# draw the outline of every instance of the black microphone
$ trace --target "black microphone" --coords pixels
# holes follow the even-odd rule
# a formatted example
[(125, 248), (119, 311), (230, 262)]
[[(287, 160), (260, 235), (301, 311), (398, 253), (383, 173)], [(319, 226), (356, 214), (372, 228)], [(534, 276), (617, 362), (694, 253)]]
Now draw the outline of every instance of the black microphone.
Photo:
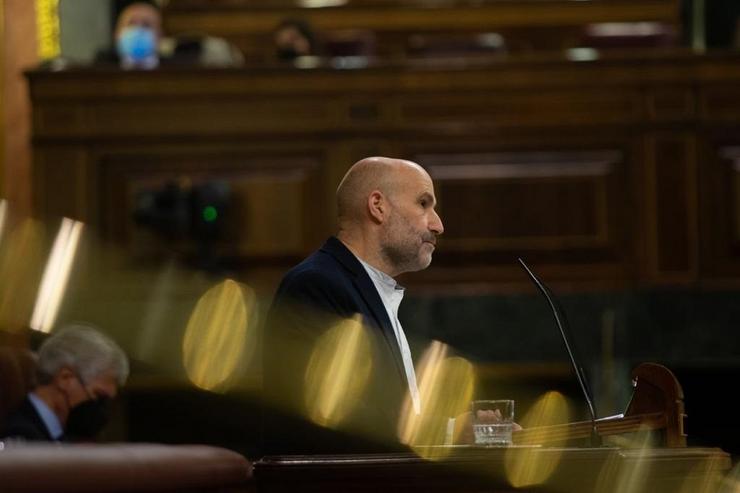
[(518, 257), (518, 261), (538, 289), (546, 299), (554, 316), (556, 324), (559, 329), (563, 341), (576, 375), (577, 379), (587, 403), (591, 419), (592, 430), (591, 431), (591, 445), (595, 447), (601, 446), (601, 439), (596, 427), (596, 415), (593, 401), (586, 380), (585, 372), (582, 367), (578, 364), (568, 337), (569, 331), (565, 313), (562, 308), (552, 295), (544, 283), (536, 276), (522, 259)]

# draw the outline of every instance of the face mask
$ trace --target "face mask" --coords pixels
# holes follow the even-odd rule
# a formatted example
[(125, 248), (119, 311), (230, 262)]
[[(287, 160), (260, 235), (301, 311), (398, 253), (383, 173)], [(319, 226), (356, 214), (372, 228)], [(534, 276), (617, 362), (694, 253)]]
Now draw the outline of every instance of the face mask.
[(107, 423), (108, 419), (109, 401), (108, 397), (98, 397), (100, 398), (87, 400), (72, 408), (68, 416), (65, 431), (65, 435), (73, 440), (88, 440), (94, 438), (104, 427)]
[(117, 40), (117, 47), (118, 53), (122, 58), (131, 60), (135, 62), (140, 62), (151, 58), (157, 55), (156, 37), (153, 29), (137, 26), (130, 26), (122, 30), (120, 35)]

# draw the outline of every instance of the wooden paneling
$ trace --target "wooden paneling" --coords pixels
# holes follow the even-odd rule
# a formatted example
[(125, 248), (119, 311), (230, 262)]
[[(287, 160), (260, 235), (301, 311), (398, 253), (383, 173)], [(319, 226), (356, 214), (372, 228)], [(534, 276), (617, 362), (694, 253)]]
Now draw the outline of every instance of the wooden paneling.
[[(214, 101), (173, 100), (160, 102), (154, 101), (111, 101), (89, 107), (70, 108), (60, 107), (43, 108), (37, 115), (39, 131), (50, 136), (63, 138), (77, 135), (105, 137), (114, 136), (146, 136), (155, 133), (161, 136), (167, 135), (200, 134), (222, 135), (227, 133), (266, 132), (315, 129), (323, 122), (327, 125), (332, 123), (331, 107), (319, 101), (291, 100), (284, 101), (246, 100), (231, 101), (222, 99)], [(144, 114), (157, 114), (157, 119), (141, 118)], [(210, 122), (208, 126), (203, 125), (204, 120)], [(243, 117), (250, 114), (250, 118)]]
[(740, 94), (738, 94), (736, 87), (726, 84), (718, 84), (702, 92), (702, 97), (700, 101), (700, 113), (707, 121), (714, 122), (740, 122)]
[(648, 101), (648, 113), (651, 119), (655, 121), (664, 121), (679, 120), (691, 117), (696, 114), (696, 104), (694, 90), (690, 87), (679, 87), (677, 88), (671, 88), (664, 91), (656, 92), (652, 92), (647, 95)]
[[(90, 221), (97, 208), (88, 202), (89, 197), (88, 192), (89, 187), (96, 187), (94, 180), (90, 180), (87, 171), (95, 172), (87, 165), (88, 149), (76, 146), (53, 146), (46, 152), (35, 155), (34, 170), (34, 190), (46, 192), (34, 194), (34, 199), (37, 205), (35, 209), (53, 211), (54, 218), (67, 217), (86, 222)], [(62, 190), (74, 191), (74, 193), (53, 193)]]
[(498, 94), (483, 92), (476, 94), (455, 92), (439, 94), (438, 98), (434, 100), (427, 97), (406, 97), (400, 102), (402, 119), (406, 120), (417, 121), (424, 125), (443, 125), (448, 122), (471, 121), (478, 125), (493, 124), (499, 126), (574, 125), (586, 123), (622, 123), (640, 120), (643, 116), (644, 107), (641, 96), (637, 91), (625, 90), (616, 94), (607, 90), (593, 89), (588, 88), (583, 90), (563, 89), (553, 89), (539, 94), (525, 89), (508, 91), (504, 99)]
[(28, 100), (28, 89), (22, 78), (22, 71), (38, 62), (36, 43), (36, 17), (34, 3), (22, 0), (8, 0), (3, 2), (0, 20), (3, 24), (0, 33), (3, 40), (0, 46), (2, 53), (0, 57), (2, 72), (2, 82), (0, 86), (2, 103), (0, 107), (2, 111), (2, 164), (0, 168), (5, 176), (1, 181), (3, 188), (0, 192), (4, 198), (9, 200), (12, 212), (21, 215), (29, 214), (31, 207), (31, 150), (29, 144), (31, 129), (31, 110)]
[[(219, 254), (231, 257), (253, 258), (301, 256), (322, 239), (317, 237), (317, 231), (326, 231), (322, 215), (315, 215), (313, 210), (325, 208), (325, 195), (315, 195), (323, 182), (320, 156), (292, 155), (256, 155), (252, 153), (207, 153), (195, 151), (191, 153), (165, 152), (146, 154), (122, 154), (105, 156), (101, 161), (101, 185), (106, 192), (102, 196), (101, 208), (106, 214), (102, 226), (107, 238), (129, 245), (133, 254), (142, 257), (161, 251), (164, 245), (157, 233), (135, 223), (132, 219), (136, 198), (139, 193), (161, 190), (168, 182), (177, 182), (185, 190), (208, 181), (224, 181), (228, 183), (230, 196), (222, 237), (218, 239)], [(186, 240), (180, 239), (179, 249), (192, 252), (192, 247)], [(174, 245), (167, 241), (167, 248), (171, 249)]]
[(452, 251), (484, 251), (490, 249), (523, 250), (538, 250), (606, 247), (609, 240), (609, 229), (607, 208), (615, 198), (607, 196), (608, 180), (621, 160), (617, 152), (589, 153), (520, 153), (483, 155), (419, 156), (419, 161), (425, 163), (437, 185), (441, 211), (448, 224), (444, 238), (445, 249)]
[(709, 276), (719, 279), (728, 279), (740, 276), (740, 139), (727, 140), (719, 138), (709, 142), (706, 150), (709, 154), (702, 170), (702, 191), (704, 200), (701, 207), (702, 219), (701, 239), (702, 251), (701, 259), (702, 268)]
[[(493, 277), (501, 282), (523, 281), (515, 263), (516, 257), (521, 256), (539, 265), (549, 265), (548, 278), (574, 279), (581, 277), (580, 269), (586, 266), (585, 278), (608, 279), (615, 284), (631, 277), (637, 266), (638, 251), (630, 236), (634, 227), (629, 218), (638, 213), (634, 199), (635, 192), (630, 186), (628, 165), (634, 157), (625, 148), (578, 149), (586, 145), (583, 139), (566, 142), (544, 151), (553, 144), (543, 141), (539, 149), (531, 147), (531, 142), (507, 145), (521, 150), (473, 154), (449, 149), (436, 154), (412, 154), (412, 158), (426, 165), (436, 183), (440, 212), (446, 227), (435, 256), (434, 269), (417, 274), (430, 282), (437, 282), (452, 274), (462, 281)], [(487, 143), (494, 150), (496, 143)]]
[(697, 190), (696, 148), (694, 135), (688, 134), (659, 134), (654, 136), (649, 136), (647, 140), (646, 173), (647, 196), (652, 198), (646, 209), (648, 224), (647, 232), (650, 275), (656, 278), (674, 282), (687, 281), (695, 278), (698, 260)]
[[(0, 191), (4, 194), (5, 172), (6, 151), (5, 136), (6, 131), (5, 124), (5, 118), (0, 119), (0, 133), (3, 137), (0, 143)], [(5, 51), (7, 43), (5, 39), (5, 28), (4, 5), (0, 2), (0, 70), (4, 75), (6, 60)], [(5, 93), (5, 75), (0, 80), (0, 114), (5, 115), (6, 98)]]
[(162, 247), (134, 227), (131, 217), (132, 197), (138, 190), (181, 176), (193, 181), (226, 178), (239, 200), (222, 251), (248, 262), (280, 257), (275, 269), (282, 270), (334, 231), (334, 189), (353, 161), (368, 155), (392, 155), (414, 159), (427, 166), (437, 183), (441, 212), (446, 228), (431, 268), (414, 275), (410, 282), (438, 286), (460, 283), (504, 284), (524, 281), (514, 259), (523, 254), (549, 280), (614, 287), (637, 283), (687, 283), (740, 277), (740, 258), (736, 256), (738, 213), (733, 149), (738, 148), (740, 67), (737, 55), (652, 54), (606, 57), (590, 62), (573, 62), (551, 57), (378, 65), (359, 70), (250, 68), (243, 70), (164, 70), (144, 73), (101, 70), (39, 71), (28, 74), (34, 106), (35, 204), (40, 216), (68, 215), (88, 221), (109, 237), (141, 253)]

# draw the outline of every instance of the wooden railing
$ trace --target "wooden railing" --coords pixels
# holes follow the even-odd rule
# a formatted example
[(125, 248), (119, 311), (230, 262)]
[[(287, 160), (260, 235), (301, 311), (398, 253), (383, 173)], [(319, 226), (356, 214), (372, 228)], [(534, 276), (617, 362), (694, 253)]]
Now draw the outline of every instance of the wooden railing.
[(442, 289), (462, 284), (496, 286), (503, 290), (517, 290), (528, 284), (513, 260), (521, 255), (549, 281), (594, 288), (673, 283), (727, 283), (740, 278), (738, 180), (740, 156), (740, 64), (736, 55), (655, 54), (574, 62), (558, 58), (462, 61), (452, 64), (402, 64), (377, 66), (359, 70), (253, 68), (242, 70), (164, 70), (146, 73), (103, 70), (36, 71), (29, 74), (34, 116), (34, 203), (40, 217), (70, 216), (101, 230), (104, 238), (125, 245), (131, 255), (150, 259), (164, 248), (198, 249), (194, 243), (163, 243), (154, 232), (136, 225), (132, 218), (135, 194), (183, 177), (193, 184), (209, 179), (229, 180), (233, 202), (217, 251), (248, 269), (271, 267), (278, 276), (335, 230), (333, 191), (347, 168), (360, 157), (381, 154), (407, 157), (425, 165), (434, 179), (445, 229), (431, 267), (404, 281)]

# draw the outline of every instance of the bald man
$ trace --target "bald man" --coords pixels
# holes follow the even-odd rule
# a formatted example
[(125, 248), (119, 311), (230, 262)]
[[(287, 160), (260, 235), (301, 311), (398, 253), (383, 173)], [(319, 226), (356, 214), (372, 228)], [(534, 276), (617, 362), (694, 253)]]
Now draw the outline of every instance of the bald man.
[[(271, 408), (267, 412), (265, 445), (268, 453), (309, 453), (370, 452), (397, 448), (399, 415), (404, 399), (409, 402), (414, 413), (418, 414), (422, 405), (407, 340), (398, 317), (398, 310), (404, 291), (393, 278), (403, 273), (421, 270), (430, 265), (437, 238), (443, 231), (442, 222), (435, 210), (436, 201), (432, 180), (422, 167), (410, 161), (380, 157), (362, 159), (351, 167), (337, 188), (338, 233), (313, 254), (286, 274), (279, 287), (268, 316), (265, 351), (264, 384)], [(324, 334), (339, 322), (350, 319), (360, 320), (370, 335), (371, 368), (368, 380), (358, 401), (345, 403), (348, 411), (335, 422), (301, 418), (311, 414), (313, 396), (322, 394), (306, 391), (306, 385), (317, 385), (306, 377), (316, 365), (314, 350)], [(332, 385), (337, 375), (327, 375), (320, 385)], [(272, 412), (280, 413), (279, 423), (269, 423)], [(353, 376), (359, 379), (364, 371), (355, 368)], [(336, 392), (347, 393), (347, 389), (339, 387)]]

